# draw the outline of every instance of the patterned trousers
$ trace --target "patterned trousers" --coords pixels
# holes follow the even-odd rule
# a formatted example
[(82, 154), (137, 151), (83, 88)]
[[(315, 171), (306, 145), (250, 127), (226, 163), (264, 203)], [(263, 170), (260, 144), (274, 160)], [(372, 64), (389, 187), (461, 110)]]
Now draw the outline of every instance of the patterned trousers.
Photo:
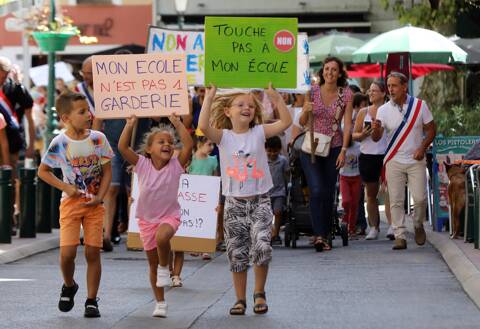
[(270, 262), (272, 257), (271, 236), (273, 215), (271, 210), (270, 199), (267, 195), (263, 195), (250, 199), (246, 199), (231, 197), (226, 198), (224, 213), (224, 227), (225, 239), (227, 247), (227, 253), (230, 264), (230, 271), (235, 272), (241, 272), (246, 271), (251, 263), (258, 266), (266, 265)]

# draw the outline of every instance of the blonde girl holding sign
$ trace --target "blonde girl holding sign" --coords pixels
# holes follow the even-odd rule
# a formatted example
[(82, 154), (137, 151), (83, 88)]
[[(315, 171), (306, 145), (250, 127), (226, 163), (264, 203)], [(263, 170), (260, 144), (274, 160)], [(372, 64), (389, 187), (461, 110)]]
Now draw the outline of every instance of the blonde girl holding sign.
[(180, 206), (177, 198), (180, 175), (184, 173), (184, 168), (191, 156), (193, 142), (187, 129), (176, 115), (168, 117), (180, 137), (183, 147), (178, 156), (174, 157), (175, 136), (174, 131), (171, 127), (165, 125), (154, 128), (145, 136), (141, 154), (135, 153), (129, 146), (133, 129), (137, 120), (135, 115), (128, 119), (119, 141), (119, 150), (126, 161), (135, 166), (134, 172), (138, 175), (139, 189), (139, 194), (136, 212), (140, 234), (149, 264), (150, 283), (157, 302), (153, 313), (153, 317), (167, 317), (167, 306), (164, 296), (164, 287), (171, 285), (170, 273), (168, 265), (170, 250), (170, 240), (174, 235), (180, 224)]
[(220, 163), (222, 179), (222, 191), (226, 198), (224, 214), (224, 228), (228, 259), (229, 259), (237, 300), (230, 310), (230, 315), (244, 315), (246, 310), (246, 298), (247, 270), (250, 263), (254, 263), (255, 281), (253, 312), (260, 314), (268, 312), (265, 291), (265, 286), (272, 249), (270, 245), (273, 216), (270, 205), (270, 199), (267, 193), (273, 186), (264, 145), (267, 138), (280, 134), (290, 126), (291, 118), (287, 108), (280, 94), (270, 86), (265, 92), (278, 110), (280, 119), (272, 124), (262, 124), (262, 106), (252, 93), (238, 92), (216, 96), (216, 86), (211, 86), (206, 94), (199, 119), (199, 128), (207, 138), (218, 145), (220, 153)]

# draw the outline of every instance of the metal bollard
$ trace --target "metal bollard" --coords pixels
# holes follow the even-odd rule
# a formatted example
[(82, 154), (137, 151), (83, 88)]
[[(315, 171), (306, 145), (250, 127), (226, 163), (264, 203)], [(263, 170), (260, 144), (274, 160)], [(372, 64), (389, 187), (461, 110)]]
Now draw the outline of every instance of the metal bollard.
[(20, 238), (32, 238), (36, 237), (35, 208), (35, 201), (36, 193), (35, 195), (36, 185), (36, 168), (20, 168), (19, 172), (20, 186)]
[(36, 198), (36, 226), (37, 232), (42, 233), (51, 233), (51, 228), (52, 224), (50, 207), (51, 191), (50, 193), (51, 187), (47, 183), (42, 180), (38, 178), (37, 181)]
[[(52, 227), (55, 228), (60, 228), (59, 221), (59, 216), (60, 216), (59, 212), (60, 202), (62, 194), (62, 191), (57, 189), (56, 188), (52, 186), (51, 188), (50, 197), (50, 212)], [(53, 171), (54, 175), (62, 181), (63, 177), (62, 172), (60, 168), (54, 168)]]
[(12, 169), (0, 169), (0, 243), (11, 243), (11, 231), (12, 227), (13, 207), (13, 194), (12, 173)]

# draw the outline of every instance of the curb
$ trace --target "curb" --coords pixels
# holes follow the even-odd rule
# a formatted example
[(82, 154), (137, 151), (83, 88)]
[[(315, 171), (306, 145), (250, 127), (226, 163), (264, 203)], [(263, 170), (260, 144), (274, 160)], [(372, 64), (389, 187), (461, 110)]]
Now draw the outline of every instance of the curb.
[[(449, 237), (433, 231), (430, 228), (426, 230), (428, 242), (441, 254), (444, 260), (459, 282), (466, 293), (480, 310), (480, 271), (468, 258), (464, 253)], [(413, 232), (413, 231), (410, 227), (408, 231)]]
[(5, 264), (13, 262), (27, 257), (59, 247), (59, 238), (57, 233), (56, 236), (51, 237), (43, 239), (33, 238), (31, 242), (11, 249), (4, 252), (0, 254), (0, 264)]
[[(424, 227), (426, 232), (427, 240), (441, 255), (447, 265), (459, 282), (465, 292), (480, 310), (480, 270), (476, 267), (459, 247), (451, 240), (449, 236), (433, 231), (428, 222), (424, 222)], [(407, 231), (412, 234), (414, 233), (413, 223), (409, 215), (407, 215), (406, 221)], [(386, 223), (384, 211), (380, 217), (382, 222)]]

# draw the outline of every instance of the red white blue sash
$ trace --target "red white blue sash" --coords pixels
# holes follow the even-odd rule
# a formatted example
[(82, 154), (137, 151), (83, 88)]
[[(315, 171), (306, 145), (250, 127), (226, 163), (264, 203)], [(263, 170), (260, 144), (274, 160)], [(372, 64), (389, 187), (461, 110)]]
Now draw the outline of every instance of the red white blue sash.
[(408, 105), (406, 113), (402, 122), (395, 132), (387, 147), (387, 148), (383, 163), (385, 167), (388, 162), (393, 158), (398, 151), (401, 146), (405, 141), (413, 128), (418, 117), (419, 116), (422, 104), (422, 100), (411, 96), (409, 96), (408, 101)]
[(0, 92), (0, 108), (1, 112), (9, 116), (4, 119), (8, 122), (16, 129), (20, 127), (16, 114), (12, 109), (10, 102), (1, 89)]
[(77, 85), (79, 92), (86, 96), (88, 104), (89, 104), (89, 109), (92, 115), (96, 114), (95, 113), (95, 108), (94, 99), (90, 93), (88, 89), (88, 87), (85, 82), (82, 82)]

